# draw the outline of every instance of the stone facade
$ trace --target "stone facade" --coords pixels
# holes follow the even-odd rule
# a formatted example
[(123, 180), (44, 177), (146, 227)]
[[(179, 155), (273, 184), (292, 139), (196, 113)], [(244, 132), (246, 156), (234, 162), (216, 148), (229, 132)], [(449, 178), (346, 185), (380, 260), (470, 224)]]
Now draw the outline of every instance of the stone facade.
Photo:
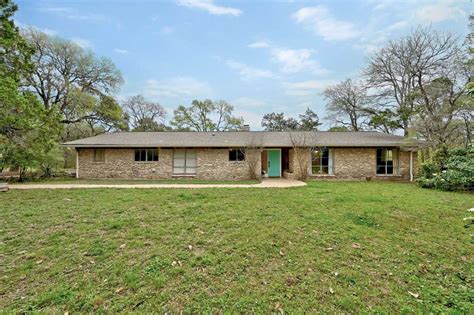
[[(138, 179), (164, 179), (173, 177), (173, 148), (159, 148), (159, 161), (153, 162), (134, 162), (134, 148), (105, 148), (105, 162), (93, 162), (94, 149), (78, 148), (78, 178), (115, 178)], [(333, 148), (333, 175), (311, 175), (311, 156), (310, 149), (305, 149), (301, 151), (305, 158), (308, 168), (308, 173), (312, 178), (333, 179), (364, 180), (369, 177), (376, 180), (410, 180), (410, 152), (399, 150), (399, 160), (398, 174), (384, 176), (376, 175), (376, 148)], [(249, 161), (255, 161), (255, 173), (257, 177), (261, 174), (261, 150), (248, 150), (246, 161), (229, 161), (229, 148), (197, 148), (197, 171), (193, 177), (208, 180), (244, 180), (250, 178)], [(289, 161), (289, 170), (284, 172), (283, 176), (290, 178), (299, 178), (298, 158), (293, 149), (288, 151)], [(416, 152), (413, 152), (413, 176), (416, 172)]]
[[(376, 180), (395, 180), (410, 181), (410, 152), (399, 150), (399, 157), (395, 167), (395, 173), (392, 175), (380, 175), (376, 174), (376, 148), (331, 148), (333, 160), (333, 175), (311, 175), (311, 153), (310, 149), (301, 151), (304, 156), (303, 160), (308, 161), (308, 173), (310, 178), (329, 179), (365, 180), (368, 178)], [(289, 171), (285, 173), (285, 177), (290, 178), (296, 178), (300, 177), (301, 172), (298, 167), (299, 163), (294, 149), (290, 149), (289, 155), (290, 161), (290, 166)], [(413, 164), (413, 176), (416, 176), (416, 169), (417, 153), (413, 152), (412, 160)]]
[(87, 149), (77, 148), (79, 168), (78, 166), (78, 178), (99, 178), (154, 179), (160, 179), (171, 178), (172, 174), (173, 153), (173, 149), (159, 149), (159, 161), (153, 162), (134, 162), (134, 149), (122, 148), (105, 148), (105, 162), (94, 162), (94, 149)]
[[(159, 148), (159, 161), (149, 162), (138, 162), (134, 161), (134, 154), (135, 150), (132, 148), (105, 148), (105, 162), (94, 162), (94, 149), (86, 149), (78, 148), (78, 178), (109, 178), (144, 179), (164, 179), (173, 177), (173, 149), (165, 148)], [(196, 149), (197, 155), (197, 170), (194, 178), (213, 180), (244, 180), (250, 178), (249, 173), (249, 167), (247, 161), (229, 161), (228, 149), (223, 149)], [(247, 155), (257, 156), (261, 153), (254, 151), (248, 151)], [(261, 174), (260, 163), (257, 163), (256, 173)]]

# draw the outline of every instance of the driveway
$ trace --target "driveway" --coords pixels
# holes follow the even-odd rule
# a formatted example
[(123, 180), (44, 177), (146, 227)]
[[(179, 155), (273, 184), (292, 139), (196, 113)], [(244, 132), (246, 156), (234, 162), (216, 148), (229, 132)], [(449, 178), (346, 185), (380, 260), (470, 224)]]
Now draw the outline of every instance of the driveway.
[(118, 188), (122, 189), (127, 188), (165, 189), (181, 188), (190, 189), (213, 188), (284, 188), (305, 186), (307, 184), (301, 181), (281, 178), (262, 179), (262, 182), (257, 184), (15, 184), (9, 185), (9, 189), (17, 189), (21, 190), (32, 189), (80, 189), (103, 188)]

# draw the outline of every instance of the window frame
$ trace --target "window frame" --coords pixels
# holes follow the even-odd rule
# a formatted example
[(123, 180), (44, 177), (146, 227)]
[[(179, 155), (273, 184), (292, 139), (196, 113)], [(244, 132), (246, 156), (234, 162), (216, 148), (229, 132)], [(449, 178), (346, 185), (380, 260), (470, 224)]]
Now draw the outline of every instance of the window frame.
[[(245, 149), (243, 148), (230, 148), (228, 152), (228, 161), (231, 162), (244, 162), (245, 160)], [(233, 152), (235, 155), (235, 157), (233, 159), (231, 155)]]
[[(93, 155), (93, 162), (96, 163), (105, 163), (105, 148), (94, 148)], [(98, 159), (98, 156), (101, 155), (101, 159)], [(102, 154), (98, 154), (98, 152), (102, 152)]]
[[(310, 151), (311, 157), (311, 175), (322, 176), (329, 176), (334, 175), (333, 172), (333, 163), (332, 161), (333, 157), (333, 153), (332, 149), (328, 148), (315, 148)], [(315, 152), (315, 151), (319, 151), (323, 153), (324, 154), (319, 154), (319, 156), (317, 160), (318, 161), (318, 165), (313, 164), (316, 160), (314, 156)], [(314, 172), (314, 167), (319, 167), (319, 172)], [(327, 161), (326, 165), (322, 164), (324, 160), (328, 160)], [(322, 171), (327, 168), (327, 172)]]
[[(376, 148), (376, 155), (375, 172), (376, 176), (399, 176), (399, 152), (397, 148)], [(384, 172), (379, 172), (379, 168), (383, 168)], [(379, 152), (381, 149), (380, 160), (379, 157)], [(390, 168), (392, 172), (388, 172)], [(384, 164), (379, 163), (384, 161)], [(385, 155), (385, 161), (383, 159)], [(390, 163), (388, 163), (391, 162), (391, 166)]]
[[(154, 163), (159, 161), (159, 149), (157, 148), (135, 148), (134, 151), (134, 157), (133, 155), (134, 162), (139, 163)], [(137, 161), (137, 154), (138, 152), (138, 157), (139, 159)], [(149, 159), (150, 157), (150, 151), (151, 153), (151, 159)], [(141, 158), (144, 157), (144, 159)]]
[[(197, 176), (198, 160), (197, 156), (198, 152), (196, 149), (190, 148), (174, 148), (173, 153), (172, 174), (178, 176)], [(184, 165), (182, 166), (176, 166), (175, 161), (176, 163), (176, 152), (179, 151), (183, 151), (183, 159)], [(194, 166), (187, 165), (189, 161), (194, 161)], [(188, 159), (189, 154), (190, 155), (194, 155), (194, 159)], [(184, 171), (182, 172), (175, 172), (176, 169), (181, 169)], [(187, 171), (190, 170), (190, 172)], [(194, 170), (194, 172), (191, 171)]]

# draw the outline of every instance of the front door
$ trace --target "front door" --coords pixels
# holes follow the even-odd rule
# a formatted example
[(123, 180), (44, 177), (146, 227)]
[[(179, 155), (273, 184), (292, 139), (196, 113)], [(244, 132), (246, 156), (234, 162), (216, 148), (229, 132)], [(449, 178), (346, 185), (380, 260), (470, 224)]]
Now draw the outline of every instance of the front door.
[(268, 176), (271, 177), (280, 177), (281, 175), (281, 151), (278, 149), (269, 149), (268, 151), (267, 149), (268, 155)]

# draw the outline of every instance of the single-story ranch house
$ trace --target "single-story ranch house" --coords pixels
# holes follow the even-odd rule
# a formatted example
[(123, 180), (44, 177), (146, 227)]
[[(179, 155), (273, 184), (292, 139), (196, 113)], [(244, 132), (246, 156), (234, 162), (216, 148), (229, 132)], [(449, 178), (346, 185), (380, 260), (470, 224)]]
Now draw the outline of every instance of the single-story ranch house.
[(399, 136), (373, 132), (276, 132), (254, 131), (234, 131), (232, 132), (127, 132), (107, 133), (92, 137), (68, 142), (63, 145), (73, 147), (77, 150), (76, 173), (77, 178), (115, 178), (138, 179), (158, 179), (178, 177), (189, 177), (213, 180), (241, 180), (251, 178), (252, 171), (257, 177), (277, 177), (296, 178), (305, 170), (310, 177), (342, 179), (359, 179), (414, 180), (418, 142)]

